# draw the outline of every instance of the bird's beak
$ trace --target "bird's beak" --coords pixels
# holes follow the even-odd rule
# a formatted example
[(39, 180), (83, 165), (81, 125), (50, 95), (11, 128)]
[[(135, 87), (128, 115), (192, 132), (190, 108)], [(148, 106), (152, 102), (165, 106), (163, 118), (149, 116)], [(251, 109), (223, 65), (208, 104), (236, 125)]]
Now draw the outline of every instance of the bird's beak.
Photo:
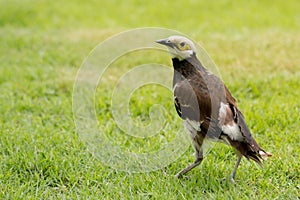
[(172, 48), (174, 47), (173, 43), (167, 38), (168, 39), (164, 39), (156, 40), (156, 43), (162, 44), (163, 45), (168, 46)]

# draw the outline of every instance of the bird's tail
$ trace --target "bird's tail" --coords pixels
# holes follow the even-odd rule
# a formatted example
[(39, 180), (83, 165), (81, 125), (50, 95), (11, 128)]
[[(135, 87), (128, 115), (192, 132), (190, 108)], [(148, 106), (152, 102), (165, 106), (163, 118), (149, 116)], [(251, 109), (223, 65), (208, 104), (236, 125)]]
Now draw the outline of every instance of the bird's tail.
[(244, 156), (248, 159), (250, 159), (254, 161), (260, 165), (262, 168), (263, 166), (261, 160), (266, 161), (268, 157), (271, 157), (272, 155), (271, 153), (267, 152), (258, 145), (255, 140), (254, 140), (256, 148), (253, 148), (253, 146), (247, 145), (246, 151), (243, 152), (245, 152)]
[(267, 158), (272, 156), (273, 155), (269, 152), (263, 151), (265, 150), (261, 150), (260, 149), (259, 154), (262, 160), (267, 160)]
[(248, 154), (244, 155), (247, 159), (250, 159), (254, 161), (260, 165), (262, 168), (263, 166), (261, 160), (265, 160), (264, 161), (269, 157), (273, 155), (268, 152), (266, 152), (262, 150), (261, 149), (258, 153), (256, 152), (248, 152)]
[(248, 159), (252, 159), (262, 167), (261, 159), (262, 160), (266, 160), (266, 158), (272, 156), (271, 153), (267, 152), (259, 146), (255, 140), (252, 136), (249, 129), (247, 127), (242, 114), (239, 110), (235, 110), (237, 111), (237, 122), (240, 128), (241, 133), (245, 136), (245, 141), (240, 143), (239, 145), (236, 145), (238, 151)]
[(267, 152), (259, 146), (256, 142), (252, 136), (251, 140), (253, 140), (249, 143), (245, 142), (241, 142), (237, 141), (229, 140), (230, 143), (237, 151), (248, 159), (250, 159), (254, 161), (260, 165), (262, 168), (263, 166), (261, 160), (265, 160), (272, 155), (271, 153)]

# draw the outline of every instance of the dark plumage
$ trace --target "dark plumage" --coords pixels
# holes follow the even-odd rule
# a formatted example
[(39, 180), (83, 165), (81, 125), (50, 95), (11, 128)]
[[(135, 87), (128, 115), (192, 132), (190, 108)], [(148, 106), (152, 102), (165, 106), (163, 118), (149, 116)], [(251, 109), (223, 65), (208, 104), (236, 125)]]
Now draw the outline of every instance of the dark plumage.
[(272, 155), (265, 151), (260, 147), (252, 136), (246, 124), (243, 116), (241, 112), (238, 108), (235, 100), (232, 96), (227, 88), (219, 78), (205, 69), (196, 56), (194, 44), (186, 38), (181, 36), (173, 36), (156, 42), (167, 46), (173, 58), (172, 59), (174, 70), (173, 84), (174, 94), (174, 102), (176, 110), (179, 116), (184, 120), (186, 128), (189, 130), (195, 151), (195, 162), (177, 174), (180, 177), (201, 163), (203, 159), (203, 151), (202, 146), (204, 138), (208, 138), (223, 142), (233, 147), (238, 152), (238, 159), (231, 175), (231, 180), (234, 181), (235, 174), (242, 156), (253, 160), (262, 166), (261, 159)]

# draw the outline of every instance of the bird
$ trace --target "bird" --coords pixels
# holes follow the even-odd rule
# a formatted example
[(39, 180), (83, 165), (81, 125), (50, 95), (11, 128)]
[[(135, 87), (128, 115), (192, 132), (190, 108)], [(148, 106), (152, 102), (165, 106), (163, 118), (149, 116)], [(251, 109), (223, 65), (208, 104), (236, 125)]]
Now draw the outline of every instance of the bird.
[(215, 75), (205, 68), (196, 56), (196, 46), (191, 40), (183, 36), (173, 35), (166, 38), (157, 40), (156, 42), (167, 47), (170, 54), (171, 54), (174, 71), (173, 82), (174, 104), (178, 115), (184, 121), (184, 125), (188, 131), (195, 151), (195, 161), (179, 172), (174, 176), (181, 178), (188, 172), (197, 166), (200, 165), (203, 159), (203, 152), (205, 139), (224, 143), (233, 147), (236, 153), (238, 158), (230, 175), (230, 180), (234, 183), (236, 172), (243, 156), (248, 160), (253, 160), (262, 167), (262, 160), (266, 160), (266, 158), (273, 155), (260, 147), (252, 135), (246, 124), (243, 114), (239, 109), (235, 99), (220, 78)]

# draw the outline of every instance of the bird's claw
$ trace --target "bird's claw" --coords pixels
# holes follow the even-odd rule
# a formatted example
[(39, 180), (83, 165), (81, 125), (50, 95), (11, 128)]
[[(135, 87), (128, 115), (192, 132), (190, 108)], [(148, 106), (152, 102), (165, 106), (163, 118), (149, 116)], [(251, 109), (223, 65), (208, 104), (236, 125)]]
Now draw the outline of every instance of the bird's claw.
[(231, 173), (230, 177), (230, 181), (233, 183), (235, 183), (234, 177)]
[(177, 173), (174, 177), (179, 179), (183, 177), (182, 173), (178, 172), (180, 173)]
[(186, 176), (182, 174), (177, 173), (179, 174), (177, 174), (174, 176), (175, 178), (180, 179), (188, 180), (191, 178), (188, 176)]

